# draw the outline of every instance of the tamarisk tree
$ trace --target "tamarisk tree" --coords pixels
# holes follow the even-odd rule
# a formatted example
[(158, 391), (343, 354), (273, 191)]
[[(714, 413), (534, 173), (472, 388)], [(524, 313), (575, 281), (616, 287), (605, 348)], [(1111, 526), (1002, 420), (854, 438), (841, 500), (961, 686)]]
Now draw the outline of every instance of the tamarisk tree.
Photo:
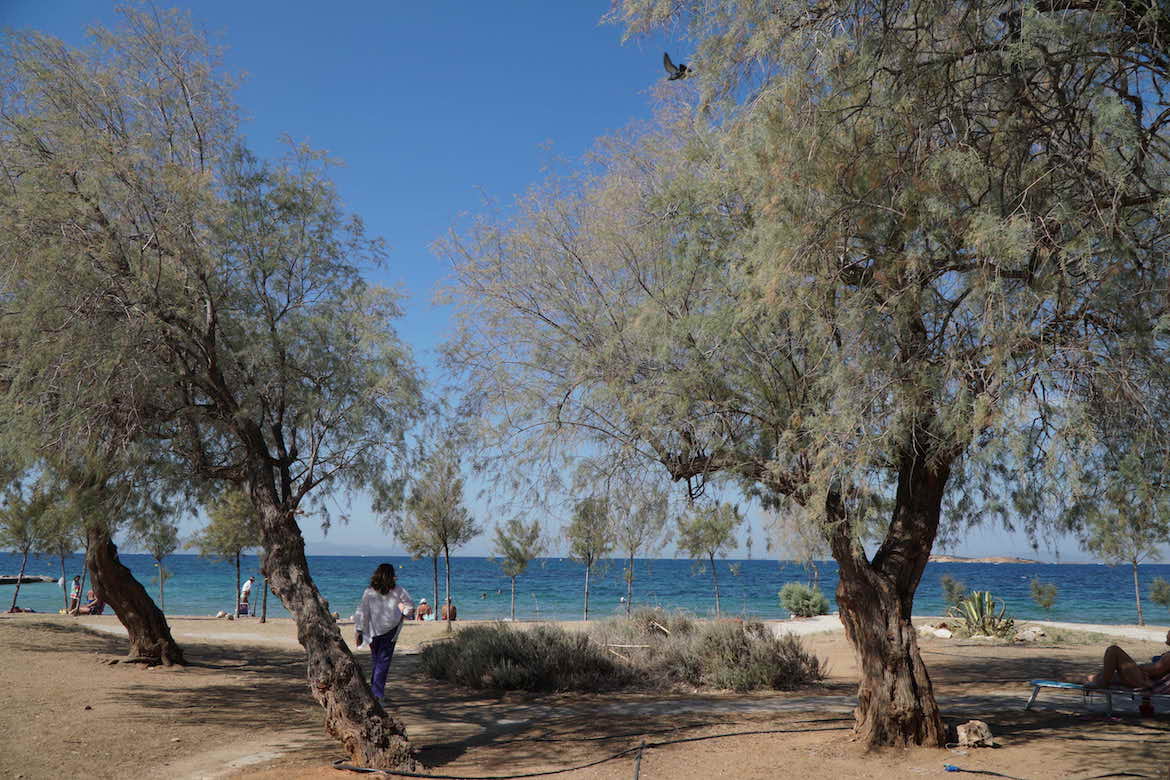
[[(700, 1), (624, 0), (612, 12), (635, 35), (663, 26), (689, 30), (696, 45), (694, 78), (672, 83), (655, 127), (605, 140), (582, 173), (533, 190), (503, 225), (483, 220), (447, 242), (465, 325), (452, 354), (469, 377), (480, 419), (494, 426), (501, 447), (547, 459), (576, 448), (622, 461), (638, 455), (693, 491), (717, 474), (766, 501), (793, 500), (822, 531), (840, 571), (836, 600), (860, 667), (855, 735), (867, 745), (943, 745), (946, 734), (911, 620), (914, 598), (947, 505), (956, 524), (984, 507), (1011, 512), (1059, 474), (1074, 483), (1091, 450), (1082, 444), (1090, 424), (1084, 400), (1096, 386), (1120, 385), (1135, 363), (1163, 363), (1167, 346), (1156, 325), (1165, 313), (1169, 233), (1166, 209), (1170, 116), (1146, 103), (1166, 90), (1166, 13), (1148, 5), (918, 1), (898, 4), (777, 2), (732, 4), (716, 14)], [(860, 541), (876, 527), (872, 553)], [(1046, 517), (1024, 514), (1025, 527)]]
[(342, 211), (324, 155), (291, 143), (287, 156), (271, 164), (257, 159), (241, 145), (228, 82), (212, 48), (183, 14), (128, 11), (121, 31), (95, 30), (93, 47), (78, 51), (39, 33), (15, 33), (6, 40), (0, 103), (0, 232), (7, 236), (0, 254), (12, 277), (0, 323), (6, 354), (18, 356), (5, 370), (3, 411), (40, 450), (111, 447), (118, 451), (148, 440), (155, 460), (191, 481), (225, 481), (243, 487), (255, 507), (268, 581), (294, 618), (306, 652), (309, 689), (325, 711), (325, 726), (356, 763), (375, 768), (412, 768), (414, 763), (401, 721), (378, 706), (310, 574), (297, 517), (300, 507), (341, 489), (380, 488), (418, 408), (419, 388), (412, 360), (389, 323), (401, 313), (394, 293), (368, 284), (362, 274), (384, 261), (383, 243), (366, 235), (361, 220)]
[(451, 549), (461, 547), (481, 533), (481, 529), (464, 505), (463, 486), (459, 459), (454, 453), (454, 438), (445, 440), (423, 459), (417, 475), (410, 481), (410, 490), (402, 512), (389, 516), (388, 522), (395, 535), (413, 557), (430, 556), (433, 565), (435, 608), (439, 609), (438, 590), (438, 559), (441, 554), (445, 562), (446, 603), (453, 603), (450, 553)]
[(591, 496), (577, 502), (574, 506), (571, 521), (565, 529), (565, 535), (568, 541), (570, 558), (583, 564), (585, 569), (583, 619), (589, 621), (590, 576), (594, 567), (612, 551), (614, 545), (612, 523), (607, 502), (601, 497)]
[(719, 502), (712, 505), (695, 504), (678, 518), (677, 547), (696, 561), (706, 559), (711, 571), (716, 617), (721, 615), (719, 587), (715, 560), (717, 556), (724, 557), (736, 546), (736, 531), (744, 519), (737, 506), (724, 502)]

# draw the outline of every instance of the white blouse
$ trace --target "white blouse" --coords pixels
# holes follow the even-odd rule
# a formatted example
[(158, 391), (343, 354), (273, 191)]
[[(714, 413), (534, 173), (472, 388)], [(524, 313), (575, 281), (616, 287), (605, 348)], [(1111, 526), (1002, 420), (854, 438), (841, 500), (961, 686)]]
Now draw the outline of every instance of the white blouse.
[(410, 595), (400, 584), (384, 595), (371, 587), (365, 589), (361, 602), (354, 616), (355, 630), (361, 632), (364, 642), (368, 643), (372, 638), (388, 634), (398, 628), (404, 615), (413, 611), (414, 603)]

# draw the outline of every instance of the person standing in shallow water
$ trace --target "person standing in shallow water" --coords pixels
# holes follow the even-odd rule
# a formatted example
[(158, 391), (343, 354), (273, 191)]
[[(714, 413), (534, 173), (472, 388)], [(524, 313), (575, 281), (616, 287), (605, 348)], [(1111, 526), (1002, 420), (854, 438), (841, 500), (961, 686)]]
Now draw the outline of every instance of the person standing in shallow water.
[(414, 610), (414, 603), (407, 591), (397, 583), (394, 567), (384, 562), (377, 567), (354, 615), (356, 644), (360, 646), (364, 640), (368, 642), (372, 656), (371, 691), (380, 705), (385, 701), (385, 684), (396, 643), (404, 618)]

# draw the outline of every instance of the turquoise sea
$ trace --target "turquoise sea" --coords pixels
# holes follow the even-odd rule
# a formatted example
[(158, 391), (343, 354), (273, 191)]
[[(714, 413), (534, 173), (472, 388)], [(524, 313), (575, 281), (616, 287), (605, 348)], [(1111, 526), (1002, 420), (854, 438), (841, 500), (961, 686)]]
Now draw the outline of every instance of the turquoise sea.
[[(939, 579), (949, 573), (972, 589), (989, 590), (1006, 601), (1015, 617), (1095, 623), (1136, 623), (1136, 612), (1130, 568), (1090, 564), (1014, 564), (930, 563), (915, 600), (915, 614), (934, 615), (944, 612)], [(413, 561), (407, 557), (309, 556), (312, 576), (333, 609), (347, 617), (353, 612), (374, 567), (385, 559), (399, 568), (399, 580), (416, 598), (434, 599), (430, 560)], [(772, 560), (719, 560), (717, 566), (724, 613), (768, 619), (788, 617), (778, 603), (777, 592), (788, 581), (808, 582), (808, 573), (797, 563)], [(634, 587), (634, 605), (660, 606), (706, 616), (714, 613), (710, 571), (684, 559), (638, 559)], [(234, 566), (192, 555), (174, 555), (164, 561), (172, 576), (166, 583), (165, 612), (177, 615), (210, 615), (231, 608), (235, 582)], [(582, 613), (583, 567), (567, 558), (538, 559), (517, 581), (517, 619), (578, 619)], [(453, 594), (461, 619), (497, 619), (509, 615), (509, 582), (493, 559), (480, 557), (452, 558)], [(599, 576), (596, 570), (591, 584), (591, 618), (623, 612), (620, 597), (625, 594), (621, 562), (612, 561)], [(56, 611), (62, 607), (62, 591), (55, 583), (22, 585), (18, 605), (40, 611)], [(1170, 612), (1144, 600), (1154, 577), (1170, 578), (1170, 564), (1142, 565), (1143, 602), (1147, 623), (1170, 624)], [(1029, 599), (1029, 582), (1033, 577), (1059, 585), (1057, 602), (1048, 616)], [(125, 554), (120, 557), (158, 600), (154, 563), (147, 555)], [(832, 600), (838, 571), (834, 562), (819, 563), (821, 587)], [(57, 560), (31, 558), (28, 573), (59, 576)], [(253, 601), (259, 603), (259, 565), (255, 556), (243, 560), (242, 576), (257, 575)], [(20, 563), (19, 556), (0, 552), (0, 574), (17, 574)], [(78, 555), (66, 561), (67, 579), (81, 572), (82, 559)], [(14, 586), (0, 586), (0, 610), (8, 610)], [(276, 598), (269, 597), (269, 616), (282, 617), (288, 614)]]

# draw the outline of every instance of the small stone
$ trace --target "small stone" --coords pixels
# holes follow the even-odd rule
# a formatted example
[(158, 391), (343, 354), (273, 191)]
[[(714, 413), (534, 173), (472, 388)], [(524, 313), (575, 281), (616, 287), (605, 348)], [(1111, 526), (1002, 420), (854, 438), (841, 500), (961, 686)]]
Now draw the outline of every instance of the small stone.
[(987, 722), (973, 720), (966, 723), (958, 725), (956, 729), (959, 747), (997, 747)]
[(175, 737), (170, 740), (172, 743), (176, 743), (181, 742), (181, 738)]
[(88, 705), (87, 704), (84, 708), (84, 710), (91, 710), (93, 709), (92, 706)]
[(933, 631), (934, 636), (944, 639), (949, 639), (953, 637), (953, 633), (949, 629), (945, 628), (938, 628)]

